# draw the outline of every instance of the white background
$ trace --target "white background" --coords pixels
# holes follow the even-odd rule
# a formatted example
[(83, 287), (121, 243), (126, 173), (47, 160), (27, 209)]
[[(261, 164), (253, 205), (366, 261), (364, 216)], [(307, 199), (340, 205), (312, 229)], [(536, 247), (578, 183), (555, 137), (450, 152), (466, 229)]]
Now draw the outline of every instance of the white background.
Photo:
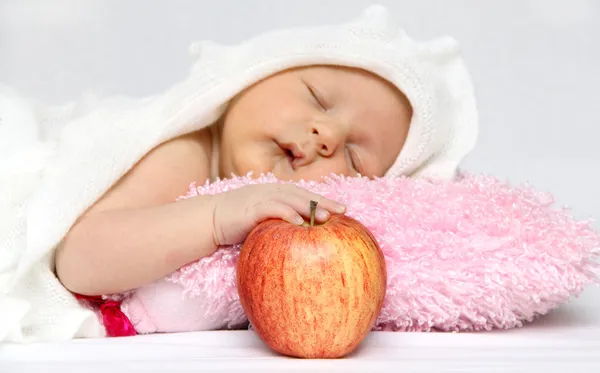
[[(491, 1), (381, 0), (402, 23), (411, 36), (421, 39), (450, 34), (460, 41), (476, 87), (481, 117), (480, 139), (476, 149), (464, 163), (467, 170), (491, 174), (513, 182), (528, 182), (557, 196), (559, 204), (572, 206), (578, 217), (600, 217), (600, 2), (592, 0), (505, 0)], [(358, 15), (371, 1), (351, 0), (328, 1), (226, 0), (195, 1), (91, 0), (0, 0), (0, 81), (15, 87), (25, 94), (50, 103), (59, 103), (74, 99), (87, 91), (143, 96), (160, 92), (184, 76), (190, 64), (187, 48), (191, 41), (209, 39), (224, 43), (235, 43), (248, 36), (271, 28), (345, 21)]]
[[(450, 34), (460, 41), (477, 90), (481, 118), (480, 143), (465, 163), (466, 170), (491, 174), (515, 183), (528, 181), (539, 188), (554, 193), (560, 203), (572, 206), (578, 217), (600, 217), (600, 0), (379, 0), (399, 18), (410, 35), (418, 39)], [(186, 52), (190, 42), (204, 38), (233, 44), (250, 35), (272, 28), (345, 21), (358, 15), (371, 1), (351, 0), (197, 0), (103, 0), (0, 0), (0, 82), (11, 84), (25, 94), (52, 104), (72, 100), (89, 90), (105, 94), (150, 95), (161, 91), (186, 75), (190, 60)], [(511, 370), (525, 366), (531, 371), (598, 370), (590, 359), (597, 354), (597, 308), (590, 307), (598, 298), (598, 291), (585, 293), (582, 301), (542, 320), (538, 327), (493, 334), (461, 334), (393, 335), (399, 338), (395, 345), (375, 339), (392, 337), (385, 334), (373, 337), (365, 361), (336, 362), (338, 371), (377, 369), (389, 364), (406, 371), (422, 362), (436, 371), (453, 367), (453, 371)], [(285, 362), (263, 357), (257, 345), (234, 340), (236, 349), (209, 335), (203, 346), (198, 336), (173, 336), (177, 342), (137, 340), (140, 345), (126, 345), (114, 340), (102, 340), (99, 345), (49, 345), (34, 350), (13, 346), (3, 352), (17, 362), (31, 361), (31, 372), (43, 366), (57, 372), (79, 367), (87, 371), (133, 371), (134, 362), (150, 370), (159, 362), (169, 371), (198, 371), (218, 365), (221, 370), (234, 365), (259, 371), (282, 370)], [(284, 370), (308, 368), (317, 372), (319, 366), (294, 361)]]

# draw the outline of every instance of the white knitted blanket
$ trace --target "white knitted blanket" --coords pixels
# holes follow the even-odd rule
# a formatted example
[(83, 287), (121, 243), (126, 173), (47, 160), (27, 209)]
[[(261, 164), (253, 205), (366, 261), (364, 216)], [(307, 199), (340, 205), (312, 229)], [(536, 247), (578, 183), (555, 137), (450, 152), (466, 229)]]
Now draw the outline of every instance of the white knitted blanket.
[(187, 77), (158, 96), (138, 99), (117, 97), (101, 100), (84, 100), (53, 107), (45, 106), (21, 97), (7, 87), (0, 86), (0, 341), (26, 342), (104, 336), (104, 331), (95, 314), (80, 306), (71, 294), (62, 287), (53, 273), (53, 250), (80, 215), (152, 148), (165, 141), (211, 124), (223, 113), (229, 100), (243, 89), (265, 77), (288, 68), (316, 64), (335, 64), (366, 69), (392, 82), (404, 92), (413, 106), (414, 114), (405, 146), (388, 176), (411, 175), (449, 178), (455, 174), (459, 162), (474, 146), (477, 135), (477, 114), (470, 78), (459, 55), (457, 43), (449, 37), (426, 42), (417, 42), (406, 35), (388, 16), (387, 10), (380, 6), (370, 6), (359, 18), (343, 24), (272, 31), (235, 46), (221, 46), (206, 41), (192, 45), (191, 50), (196, 59)]

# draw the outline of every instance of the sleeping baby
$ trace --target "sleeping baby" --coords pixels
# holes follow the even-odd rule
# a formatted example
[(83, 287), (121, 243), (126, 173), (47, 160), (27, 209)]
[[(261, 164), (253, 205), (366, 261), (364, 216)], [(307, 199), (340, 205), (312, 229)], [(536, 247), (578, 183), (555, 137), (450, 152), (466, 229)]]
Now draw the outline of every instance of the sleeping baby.
[[(70, 208), (56, 218), (63, 224), (51, 235), (39, 238), (39, 257), (50, 253), (48, 267), (57, 280), (51, 290), (86, 298), (140, 291), (148, 296), (143, 306), (130, 304), (127, 312), (159, 313), (174, 323), (165, 323), (151, 332), (219, 329), (225, 325), (219, 320), (184, 322), (174, 315), (184, 307), (203, 307), (201, 298), (186, 300), (179, 295), (159, 297), (153, 289), (164, 277), (187, 264), (211, 255), (222, 246), (242, 242), (251, 229), (266, 218), (277, 218), (299, 225), (309, 216), (309, 201), (318, 200), (317, 221), (324, 222), (334, 213), (344, 213), (345, 206), (292, 184), (255, 184), (217, 194), (176, 201), (194, 180), (201, 184), (236, 175), (273, 174), (278, 180), (317, 180), (332, 174), (373, 178), (406, 176), (450, 179), (454, 177), (461, 161), (473, 148), (477, 135), (477, 113), (470, 80), (453, 39), (445, 38), (422, 43), (412, 39), (391, 21), (385, 8), (372, 5), (358, 18), (345, 24), (272, 31), (235, 46), (221, 46), (207, 42), (194, 44), (193, 51), (198, 57), (188, 78), (160, 96), (96, 109), (66, 124), (56, 164), (46, 176), (47, 189), (34, 201), (32, 209), (65, 197)], [(56, 328), (70, 326), (71, 337), (99, 335), (88, 318), (57, 321)], [(68, 308), (89, 313), (85, 307), (70, 302)], [(27, 277), (31, 267), (22, 269), (22, 279)], [(84, 192), (73, 194), (74, 187), (83, 188)], [(84, 135), (93, 140), (75, 141)], [(85, 156), (94, 152), (104, 157)]]

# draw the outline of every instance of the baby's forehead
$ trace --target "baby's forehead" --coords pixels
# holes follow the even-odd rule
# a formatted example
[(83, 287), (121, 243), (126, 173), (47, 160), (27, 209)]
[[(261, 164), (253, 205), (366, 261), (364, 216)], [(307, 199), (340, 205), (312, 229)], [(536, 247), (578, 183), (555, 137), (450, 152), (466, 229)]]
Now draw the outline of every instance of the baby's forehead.
[(355, 99), (376, 110), (383, 111), (388, 110), (401, 109), (409, 103), (401, 89), (392, 83), (375, 73), (362, 69), (340, 66), (327, 66), (318, 71), (320, 80), (326, 84), (340, 96), (349, 99)]
[(412, 117), (412, 106), (406, 97), (397, 87), (386, 81), (378, 77), (372, 77), (367, 81), (359, 81), (351, 82), (346, 89), (340, 89), (343, 87), (337, 87), (340, 105), (347, 105), (352, 115), (352, 120), (363, 126), (367, 126), (374, 130), (384, 131), (389, 130), (393, 131), (398, 130), (401, 125)]

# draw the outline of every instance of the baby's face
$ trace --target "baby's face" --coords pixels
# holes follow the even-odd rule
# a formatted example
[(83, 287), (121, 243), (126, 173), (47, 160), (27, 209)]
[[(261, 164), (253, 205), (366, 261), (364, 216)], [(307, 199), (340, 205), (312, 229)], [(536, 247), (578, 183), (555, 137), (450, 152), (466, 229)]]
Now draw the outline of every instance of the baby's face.
[(406, 139), (412, 114), (409, 102), (393, 85), (372, 74), (361, 70), (337, 67), (316, 66), (289, 70), (272, 76), (256, 84), (238, 95), (232, 102), (222, 121), (222, 133), (220, 159), (220, 177), (228, 177), (232, 174), (244, 175), (251, 171), (256, 174), (272, 172), (280, 180), (317, 180), (332, 173), (353, 176), (359, 174), (370, 177), (383, 176), (395, 161)]

